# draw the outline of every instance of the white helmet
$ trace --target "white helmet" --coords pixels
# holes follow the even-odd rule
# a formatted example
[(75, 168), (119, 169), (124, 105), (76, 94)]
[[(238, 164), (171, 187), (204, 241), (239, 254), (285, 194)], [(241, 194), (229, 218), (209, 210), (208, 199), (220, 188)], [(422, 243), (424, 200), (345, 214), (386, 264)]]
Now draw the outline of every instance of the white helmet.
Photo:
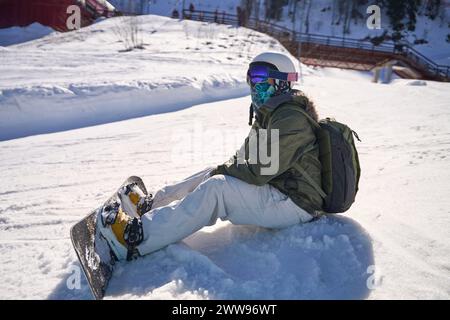
[(272, 52), (265, 52), (258, 55), (253, 59), (251, 63), (258, 62), (262, 62), (269, 63), (275, 66), (278, 70), (278, 71), (286, 73), (297, 73), (294, 63), (288, 55), (282, 53)]
[[(294, 63), (288, 55), (275, 52), (265, 52), (256, 56), (249, 65), (247, 72), (247, 82), (251, 88), (252, 104), (250, 110), (250, 119), (249, 123), (251, 126), (254, 110), (257, 110), (271, 97), (290, 92), (291, 88), (291, 83), (298, 80), (298, 75)], [(269, 84), (268, 79), (273, 79), (275, 81)]]

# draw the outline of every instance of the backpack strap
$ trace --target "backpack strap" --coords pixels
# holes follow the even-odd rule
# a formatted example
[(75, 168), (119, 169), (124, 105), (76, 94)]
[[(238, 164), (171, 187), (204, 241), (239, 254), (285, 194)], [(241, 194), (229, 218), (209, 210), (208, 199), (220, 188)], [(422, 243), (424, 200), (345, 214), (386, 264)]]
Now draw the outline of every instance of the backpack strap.
[(306, 171), (306, 170), (301, 167), (298, 163), (295, 163), (293, 166), (308, 182), (319, 194), (322, 198), (326, 198), (327, 195), (326, 194), (323, 190), (312, 178)]
[[(301, 167), (297, 162), (293, 166), (308, 182), (319, 194), (324, 199), (327, 195), (323, 190), (306, 171), (306, 170)], [(286, 94), (280, 96), (274, 97), (270, 99), (268, 104), (273, 110), (285, 102), (293, 102), (292, 95), (290, 94)], [(313, 119), (300, 105), (297, 109), (296, 107), (295, 110), (303, 114), (307, 119), (312, 126), (317, 130), (321, 128), (318, 122)], [(309, 147), (305, 148), (299, 157), (299, 159), (314, 148), (314, 145)]]
[(296, 108), (295, 110), (303, 114), (309, 121), (315, 129), (319, 129), (321, 128), (318, 122), (311, 117), (303, 108), (299, 107), (300, 108)]
[[(323, 190), (306, 171), (304, 168), (303, 168), (296, 162), (293, 166), (308, 182), (319, 194), (322, 198), (326, 198), (327, 195)], [(303, 114), (309, 121), (313, 126), (316, 130), (321, 128), (318, 122), (313, 119), (304, 109), (300, 108), (296, 109), (296, 110)], [(305, 154), (313, 149), (313, 147), (309, 148), (306, 148), (302, 153), (299, 158), (299, 159), (305, 155)]]

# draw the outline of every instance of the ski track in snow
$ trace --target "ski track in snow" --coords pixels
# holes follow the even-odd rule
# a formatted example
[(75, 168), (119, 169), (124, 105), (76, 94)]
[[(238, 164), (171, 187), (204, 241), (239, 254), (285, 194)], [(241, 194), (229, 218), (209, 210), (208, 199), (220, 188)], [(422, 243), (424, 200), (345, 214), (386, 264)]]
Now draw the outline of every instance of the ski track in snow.
[[(450, 249), (449, 240), (450, 218), (448, 193), (450, 145), (449, 84), (430, 82), (418, 86), (407, 80), (394, 80), (391, 85), (372, 84), (368, 74), (328, 69), (308, 73), (300, 87), (315, 100), (321, 117), (331, 116), (350, 125), (362, 139), (358, 146), (363, 171), (356, 203), (345, 215), (330, 216), (308, 224), (277, 231), (245, 226), (234, 226), (224, 221), (206, 228), (179, 243), (127, 264), (119, 263), (107, 293), (107, 298), (190, 299), (328, 299), (450, 298)], [(0, 298), (90, 299), (91, 295), (83, 276), (80, 289), (69, 290), (67, 284), (78, 271), (78, 263), (69, 238), (70, 227), (111, 195), (127, 176), (140, 175), (150, 191), (183, 178), (205, 167), (222, 163), (240, 146), (249, 129), (247, 125), (249, 96), (196, 105), (187, 109), (66, 131), (27, 137), (0, 142), (0, 169), (2, 173), (0, 188)], [(136, 99), (134, 92), (121, 102), (133, 103)], [(179, 95), (176, 87), (166, 91), (171, 96)], [(116, 88), (118, 94), (128, 92), (126, 88)]]

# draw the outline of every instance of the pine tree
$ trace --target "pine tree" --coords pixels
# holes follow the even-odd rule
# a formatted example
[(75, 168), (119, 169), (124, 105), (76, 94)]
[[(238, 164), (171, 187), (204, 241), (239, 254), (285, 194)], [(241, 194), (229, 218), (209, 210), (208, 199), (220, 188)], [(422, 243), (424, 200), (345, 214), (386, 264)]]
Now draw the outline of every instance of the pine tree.
[(419, 0), (410, 0), (406, 2), (406, 11), (408, 18), (407, 27), (409, 31), (414, 31), (415, 29), (417, 11), (421, 1)]
[(428, 0), (426, 3), (426, 9), (425, 15), (429, 17), (432, 20), (434, 20), (439, 14), (442, 2), (440, 1), (442, 0)]
[(390, 0), (383, 0), (382, 2), (383, 4), (386, 8), (386, 13), (389, 17), (390, 23), (394, 31), (399, 32), (403, 30), (404, 28), (403, 20), (405, 16), (405, 6), (404, 1)]
[(392, 27), (394, 31), (393, 38), (401, 37), (401, 33), (405, 28), (405, 20), (406, 22), (406, 26), (408, 31), (415, 31), (416, 17), (421, 0), (405, 0), (401, 1), (395, 0), (381, 0), (381, 4), (386, 8), (386, 12), (389, 18)]

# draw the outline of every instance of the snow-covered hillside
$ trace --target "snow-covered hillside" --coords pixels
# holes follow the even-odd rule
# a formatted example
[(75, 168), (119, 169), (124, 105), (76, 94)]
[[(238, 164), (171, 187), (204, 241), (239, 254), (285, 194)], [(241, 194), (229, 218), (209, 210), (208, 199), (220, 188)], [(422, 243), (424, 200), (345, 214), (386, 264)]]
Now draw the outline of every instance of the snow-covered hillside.
[[(143, 109), (152, 115), (72, 130), (32, 136), (0, 142), (0, 169), (3, 175), (0, 190), (0, 298), (90, 299), (91, 295), (83, 278), (80, 289), (69, 289), (67, 282), (80, 270), (68, 236), (70, 227), (109, 196), (128, 175), (140, 175), (150, 190), (181, 179), (204, 167), (221, 163), (234, 152), (248, 132), (248, 96), (235, 97), (244, 93), (245, 65), (251, 55), (268, 47), (234, 48), (229, 45), (246, 39), (218, 42), (191, 36), (186, 40), (185, 22), (178, 23), (164, 18), (151, 18), (162, 25), (154, 35), (161, 34), (153, 47), (149, 39), (146, 51), (118, 52), (120, 43), (110, 44), (110, 36), (100, 25), (77, 32), (78, 41), (68, 40), (69, 34), (52, 36), (0, 52), (9, 62), (0, 66), (1, 110), (11, 110), (9, 122), (30, 113), (23, 101), (31, 102), (35, 112), (45, 118), (48, 109), (41, 109), (47, 100), (58, 115), (58, 100), (77, 116), (80, 107), (98, 123), (110, 121), (106, 112), (90, 113), (95, 107), (122, 111), (127, 117), (144, 96)], [(369, 74), (331, 69), (308, 71), (299, 87), (314, 99), (322, 117), (331, 116), (347, 123), (358, 132), (362, 174), (357, 202), (346, 215), (330, 216), (308, 224), (278, 231), (242, 226), (233, 226), (225, 222), (204, 229), (180, 243), (128, 264), (119, 263), (107, 293), (107, 298), (146, 298), (157, 299), (214, 298), (305, 299), (328, 298), (381, 299), (450, 298), (450, 248), (449, 241), (450, 219), (449, 181), (450, 133), (449, 84), (396, 79), (389, 85), (371, 83)], [(139, 82), (180, 83), (180, 76), (198, 91), (198, 95), (188, 95), (182, 85), (169, 85), (153, 100), (154, 89), (133, 84)], [(219, 77), (221, 95), (204, 98), (205, 86), (194, 87), (212, 77)], [(222, 27), (220, 37), (234, 39), (237, 33), (244, 35), (247, 30)], [(198, 31), (202, 24), (189, 22), (188, 26)], [(201, 50), (180, 51), (184, 46), (195, 48), (202, 45)], [(217, 44), (215, 49), (207, 49), (206, 40)], [(244, 56), (235, 60), (226, 59), (240, 53)], [(0, 121), (5, 129), (4, 113), (0, 113)], [(14, 63), (14, 55), (22, 64)], [(101, 50), (95, 53), (95, 43)], [(70, 114), (65, 119), (72, 124)], [(77, 60), (68, 59), (72, 53)]]
[[(253, 55), (266, 50), (284, 50), (278, 42), (267, 36), (250, 30), (219, 25), (203, 24), (190, 21), (179, 22), (165, 17), (153, 16), (138, 17), (143, 48), (125, 52), (124, 37), (117, 36), (118, 30), (128, 30), (128, 20), (121, 18), (108, 19), (78, 31), (69, 33), (53, 33), (41, 39), (0, 49), (0, 140), (39, 133), (50, 132), (119, 120), (165, 111), (173, 111), (206, 101), (210, 101), (222, 97), (241, 96), (246, 92), (245, 75), (243, 71)], [(178, 95), (170, 94), (175, 87)]]
[[(346, 1), (312, 0), (310, 1), (299, 1), (297, 8), (297, 13), (293, 22), (291, 12), (294, 11), (294, 1), (286, 1), (281, 13), (280, 18), (276, 23), (303, 32), (341, 37), (360, 39), (382, 35), (385, 31), (389, 34), (393, 33), (387, 13), (387, 8), (381, 6), (382, 13), (380, 30), (369, 30), (366, 25), (366, 20), (369, 15), (365, 11), (366, 7), (376, 2), (371, 2), (366, 5), (360, 5), (357, 11), (356, 18), (352, 18), (348, 25), (348, 33), (344, 33), (344, 21), (343, 14), (339, 14), (339, 4)], [(405, 39), (412, 43), (419, 39), (419, 44), (414, 46), (417, 50), (439, 64), (450, 65), (450, 42), (446, 41), (447, 37), (450, 33), (450, 7), (446, 2), (442, 2), (440, 12), (434, 20), (425, 16), (426, 0), (419, 7), (415, 31), (404, 31)], [(252, 18), (258, 14), (260, 19), (265, 19), (265, 11), (266, 1), (221, 0), (223, 1), (195, 0), (186, 1), (174, 0), (131, 1), (125, 0), (110, 0), (121, 10), (135, 12), (143, 12), (161, 15), (170, 16), (173, 9), (181, 9), (184, 2), (187, 9), (191, 2), (196, 10), (215, 11), (216, 9), (220, 12), (224, 11), (235, 15), (237, 6), (245, 8), (245, 2), (253, 2), (252, 9)], [(424, 39), (428, 43), (421, 43)]]

